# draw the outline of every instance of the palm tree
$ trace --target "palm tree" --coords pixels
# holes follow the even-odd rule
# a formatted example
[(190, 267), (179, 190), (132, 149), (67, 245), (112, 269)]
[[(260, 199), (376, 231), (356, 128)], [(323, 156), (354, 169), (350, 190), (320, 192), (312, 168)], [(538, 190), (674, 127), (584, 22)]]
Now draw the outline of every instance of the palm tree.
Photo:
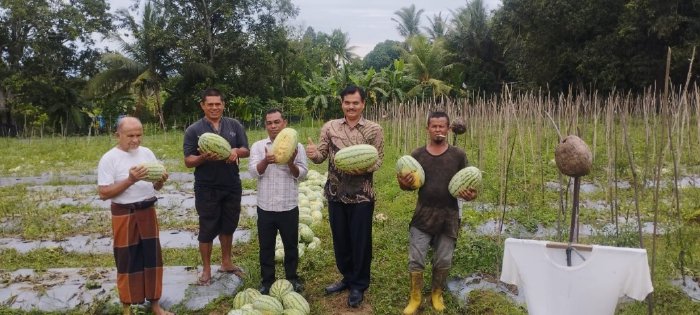
[(393, 63), (393, 67), (387, 67), (382, 69), (379, 75), (382, 79), (381, 82), (384, 84), (382, 90), (386, 92), (384, 97), (384, 101), (402, 102), (406, 99), (406, 95), (405, 91), (409, 89), (409, 87), (414, 86), (417, 81), (409, 76), (408, 77), (405, 62), (401, 59), (396, 59)]
[(434, 41), (440, 38), (444, 37), (447, 32), (447, 28), (448, 24), (447, 19), (442, 17), (442, 12), (440, 12), (432, 17), (434, 18), (427, 17), (431, 27), (425, 27), (423, 28), (426, 32), (428, 34), (428, 38), (432, 41)]
[(356, 55), (352, 51), (357, 47), (353, 46), (349, 46), (349, 39), (346, 33), (343, 33), (340, 29), (335, 29), (332, 33), (328, 39), (329, 48), (334, 60), (336, 63), (336, 67), (343, 66), (352, 59)]
[(148, 1), (145, 5), (141, 24), (137, 23), (132, 15), (125, 9), (118, 10), (116, 14), (122, 28), (126, 28), (134, 38), (134, 42), (128, 42), (118, 35), (112, 35), (113, 39), (119, 42), (123, 55), (118, 53), (107, 53), (102, 56), (102, 60), (107, 68), (94, 77), (89, 84), (88, 91), (92, 95), (101, 94), (110, 95), (116, 93), (129, 93), (136, 96), (136, 112), (147, 106), (149, 97), (155, 99), (153, 110), (158, 117), (161, 128), (165, 128), (165, 121), (162, 108), (161, 90), (169, 72), (174, 70), (174, 62), (170, 53), (173, 49), (172, 45), (175, 41), (168, 40), (167, 21), (163, 14)]
[(416, 11), (415, 4), (413, 4), (409, 7), (404, 7), (394, 13), (399, 19), (393, 18), (391, 20), (398, 23), (397, 28), (399, 34), (408, 40), (411, 37), (422, 34), (421, 33), (419, 28), (421, 15), (425, 11), (422, 9)]
[(425, 36), (415, 36), (409, 40), (410, 52), (406, 52), (407, 67), (410, 74), (417, 80), (417, 84), (408, 93), (409, 96), (419, 96), (424, 97), (426, 92), (430, 92), (434, 98), (438, 96), (450, 94), (448, 93), (453, 89), (441, 79), (453, 65), (445, 65), (447, 53), (443, 46), (443, 40), (439, 39), (431, 44)]
[(350, 80), (354, 85), (362, 87), (366, 91), (367, 101), (368, 104), (376, 104), (379, 99), (386, 97), (387, 93), (383, 88), (386, 84), (383, 77), (377, 73), (374, 68), (370, 68), (365, 72), (357, 71), (349, 75)]

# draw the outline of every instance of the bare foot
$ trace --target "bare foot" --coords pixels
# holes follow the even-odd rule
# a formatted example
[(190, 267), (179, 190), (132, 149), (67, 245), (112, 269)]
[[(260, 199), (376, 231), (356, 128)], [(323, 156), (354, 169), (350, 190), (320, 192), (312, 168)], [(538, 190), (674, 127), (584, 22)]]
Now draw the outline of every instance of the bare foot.
[(211, 284), (211, 275), (208, 273), (202, 272), (204, 273), (201, 273), (197, 281), (196, 285), (201, 286), (207, 286)]
[(217, 271), (219, 272), (226, 273), (231, 273), (236, 275), (237, 276), (242, 278), (244, 274), (243, 270), (237, 266), (236, 266), (232, 264), (227, 266), (222, 265)]

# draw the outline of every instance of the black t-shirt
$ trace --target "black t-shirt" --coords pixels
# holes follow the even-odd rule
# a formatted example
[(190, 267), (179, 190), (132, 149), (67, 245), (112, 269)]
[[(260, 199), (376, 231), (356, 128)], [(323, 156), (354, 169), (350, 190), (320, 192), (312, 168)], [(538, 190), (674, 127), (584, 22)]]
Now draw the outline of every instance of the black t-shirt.
[[(219, 126), (219, 131), (217, 132), (206, 118), (203, 118), (189, 126), (185, 132), (183, 146), (184, 156), (196, 155), (200, 155), (198, 148), (198, 139), (201, 134), (208, 132), (215, 133), (221, 136), (228, 141), (232, 148), (248, 148), (248, 142), (244, 127), (240, 122), (235, 119), (226, 117), (222, 117)], [(238, 164), (230, 163), (226, 163), (224, 159), (220, 161), (208, 161), (196, 167), (194, 173), (195, 179), (194, 188), (235, 189), (241, 190)]]
[(437, 156), (430, 154), (425, 146), (415, 149), (411, 154), (423, 168), (425, 173), (425, 182), (418, 192), (418, 199), (414, 214), (410, 225), (426, 233), (433, 235), (443, 234), (456, 239), (459, 227), (459, 212), (457, 199), (450, 194), (448, 187), (451, 178), (460, 170), (467, 166), (467, 158), (465, 152), (458, 148), (450, 145), (444, 153)]

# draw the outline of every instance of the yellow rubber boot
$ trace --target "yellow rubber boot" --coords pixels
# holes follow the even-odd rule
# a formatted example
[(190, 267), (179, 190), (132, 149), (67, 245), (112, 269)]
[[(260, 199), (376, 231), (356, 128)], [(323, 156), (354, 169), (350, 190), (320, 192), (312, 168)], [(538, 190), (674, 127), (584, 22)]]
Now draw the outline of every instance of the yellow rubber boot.
[(431, 299), (433, 307), (436, 311), (441, 312), (445, 310), (445, 307), (443, 297), (443, 289), (445, 282), (447, 276), (449, 272), (449, 269), (434, 269), (432, 277), (432, 288)]
[(410, 315), (415, 314), (419, 307), (421, 303), (421, 292), (423, 285), (423, 271), (419, 272), (410, 272), (410, 285), (409, 302), (403, 311), (403, 314)]

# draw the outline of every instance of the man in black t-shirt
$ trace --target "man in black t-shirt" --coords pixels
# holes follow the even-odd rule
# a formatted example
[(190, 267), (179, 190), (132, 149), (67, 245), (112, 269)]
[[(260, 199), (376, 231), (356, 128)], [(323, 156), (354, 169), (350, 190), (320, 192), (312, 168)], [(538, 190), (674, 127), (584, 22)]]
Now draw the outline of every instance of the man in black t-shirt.
[[(459, 228), (459, 212), (457, 199), (450, 194), (448, 187), (451, 178), (460, 170), (467, 166), (466, 154), (459, 148), (452, 146), (447, 143), (450, 122), (447, 114), (443, 112), (434, 112), (429, 115), (427, 129), (430, 139), (428, 145), (415, 149), (410, 155), (417, 160), (425, 172), (425, 181), (418, 193), (418, 199), (414, 214), (409, 227), (409, 268), (411, 284), (409, 298), (409, 303), (402, 313), (407, 314), (414, 314), (420, 306), (421, 300), (421, 291), (423, 284), (423, 272), (425, 268), (425, 259), (429, 249), (433, 247), (432, 270), (432, 290), (431, 297), (433, 308), (439, 312), (445, 309), (442, 294), (446, 278), (452, 265), (452, 259)], [(410, 173), (405, 176), (397, 176), (397, 180), (402, 190), (410, 190), (414, 179)], [(468, 201), (473, 200), (477, 194), (476, 190), (471, 189), (461, 193), (459, 197)]]
[[(205, 115), (202, 119), (189, 126), (185, 133), (183, 147), (185, 165), (189, 168), (195, 167), (194, 175), (195, 205), (199, 218), (199, 249), (203, 262), (203, 271), (198, 280), (198, 285), (208, 285), (211, 280), (211, 258), (213, 239), (218, 236), (221, 244), (222, 258), (220, 272), (235, 273), (240, 276), (242, 271), (232, 263), (231, 256), (233, 234), (238, 225), (241, 208), (242, 187), (239, 175), (239, 158), (249, 157), (248, 141), (243, 125), (237, 120), (223, 116), (224, 102), (220, 91), (216, 89), (206, 89), (203, 94), (200, 105)], [(219, 160), (215, 154), (200, 152), (198, 148), (198, 137), (206, 132), (216, 133), (228, 141), (232, 149), (229, 158), (225, 160)]]

